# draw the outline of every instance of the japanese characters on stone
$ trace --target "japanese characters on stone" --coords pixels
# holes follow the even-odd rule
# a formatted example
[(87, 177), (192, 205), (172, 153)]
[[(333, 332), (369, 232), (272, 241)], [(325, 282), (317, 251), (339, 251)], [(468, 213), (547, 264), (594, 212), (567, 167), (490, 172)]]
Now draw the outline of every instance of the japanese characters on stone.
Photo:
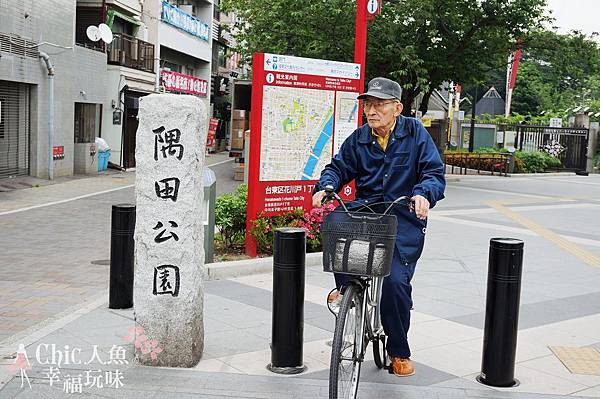
[[(154, 160), (157, 162), (170, 157), (174, 157), (181, 162), (185, 150), (183, 144), (180, 143), (181, 135), (181, 130), (176, 128), (168, 129), (164, 126), (160, 126), (152, 130), (154, 134)], [(179, 293), (180, 280), (179, 267), (172, 265), (161, 265), (154, 268), (153, 294), (156, 295), (169, 294), (176, 298)], [(163, 200), (170, 200), (176, 204), (180, 186), (180, 179), (176, 177), (167, 177), (154, 182), (156, 197)], [(158, 220), (153, 228), (156, 233), (154, 240), (156, 244), (160, 245), (170, 240), (174, 242), (179, 241), (179, 236), (175, 231), (179, 226), (178, 222), (173, 220), (163, 221)]]

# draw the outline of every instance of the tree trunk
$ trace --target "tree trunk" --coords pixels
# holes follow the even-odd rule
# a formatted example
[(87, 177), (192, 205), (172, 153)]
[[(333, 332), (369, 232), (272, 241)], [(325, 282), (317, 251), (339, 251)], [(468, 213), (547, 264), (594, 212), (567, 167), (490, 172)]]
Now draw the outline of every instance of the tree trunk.
[(402, 115), (405, 116), (412, 116), (412, 105), (416, 96), (416, 93), (407, 90), (402, 93), (402, 100), (403, 108)]
[(433, 91), (432, 90), (430, 91), (425, 92), (423, 98), (419, 107), (419, 111), (421, 111), (423, 116), (424, 115), (425, 115), (428, 109), (429, 101)]

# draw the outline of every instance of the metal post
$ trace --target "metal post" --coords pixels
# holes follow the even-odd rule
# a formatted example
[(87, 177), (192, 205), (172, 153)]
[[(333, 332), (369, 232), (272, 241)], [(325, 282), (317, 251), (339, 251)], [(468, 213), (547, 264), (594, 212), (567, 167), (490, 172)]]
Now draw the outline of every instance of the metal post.
[(470, 132), (469, 145), (468, 149), (471, 154), (474, 150), (475, 125), (476, 107), (478, 92), (478, 87), (476, 84), (475, 88), (475, 92), (472, 106), (471, 115)]
[(205, 263), (212, 263), (214, 260), (214, 242), (215, 220), (216, 187), (216, 176), (213, 170), (208, 168), (204, 168), (203, 180), (204, 200), (204, 210), (205, 214), (203, 215), (204, 233), (204, 241)]
[(598, 146), (598, 122), (592, 122), (590, 125), (590, 129), (588, 133), (587, 151), (586, 170), (590, 173), (594, 173), (593, 159), (596, 153)]
[(297, 374), (305, 370), (303, 363), (303, 317), (306, 245), (305, 230), (300, 228), (279, 228), (274, 233), (273, 286), (271, 362), (267, 367), (272, 372), (282, 374)]
[(134, 259), (134, 241), (133, 236), (135, 228), (135, 206), (131, 204), (120, 204), (112, 206), (110, 264), (109, 308), (114, 309), (122, 309), (133, 307)]
[(486, 308), (481, 373), (476, 379), (482, 384), (499, 387), (512, 387), (518, 385), (519, 381), (514, 378), (517, 339), (523, 252), (524, 241), (511, 238), (492, 238), (490, 242), (488, 270)]
[(525, 132), (520, 123), (518, 126), (517, 124), (517, 131), (519, 142), (519, 151), (522, 151), (523, 149), (524, 136)]

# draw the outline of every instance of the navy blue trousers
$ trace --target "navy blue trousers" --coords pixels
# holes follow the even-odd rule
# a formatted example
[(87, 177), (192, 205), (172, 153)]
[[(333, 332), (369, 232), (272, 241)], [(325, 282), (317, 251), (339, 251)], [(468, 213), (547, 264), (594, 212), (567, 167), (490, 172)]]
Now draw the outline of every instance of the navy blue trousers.
[[(410, 263), (402, 262), (396, 248), (394, 256), (390, 275), (384, 278), (380, 308), (382, 324), (385, 332), (388, 337), (387, 346), (388, 355), (396, 357), (409, 358), (411, 354), (407, 338), (410, 325), (410, 311), (413, 305), (412, 298), (412, 289), (411, 282), (416, 266), (416, 262)], [(349, 275), (335, 273), (336, 286), (340, 287), (352, 280), (353, 276)]]

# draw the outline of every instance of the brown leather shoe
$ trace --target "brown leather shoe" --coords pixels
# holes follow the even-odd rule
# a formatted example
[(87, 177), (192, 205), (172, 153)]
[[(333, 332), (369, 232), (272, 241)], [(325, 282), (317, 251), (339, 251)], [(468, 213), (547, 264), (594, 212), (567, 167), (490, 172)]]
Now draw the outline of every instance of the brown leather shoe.
[(340, 297), (340, 293), (339, 290), (335, 290), (329, 294), (327, 300), (327, 302), (331, 304), (333, 302), (339, 298)]
[(406, 359), (398, 357), (390, 357), (391, 364), (391, 368), (393, 372), (393, 374), (399, 377), (404, 377), (411, 376), (415, 374), (415, 369), (410, 359), (406, 358)]

